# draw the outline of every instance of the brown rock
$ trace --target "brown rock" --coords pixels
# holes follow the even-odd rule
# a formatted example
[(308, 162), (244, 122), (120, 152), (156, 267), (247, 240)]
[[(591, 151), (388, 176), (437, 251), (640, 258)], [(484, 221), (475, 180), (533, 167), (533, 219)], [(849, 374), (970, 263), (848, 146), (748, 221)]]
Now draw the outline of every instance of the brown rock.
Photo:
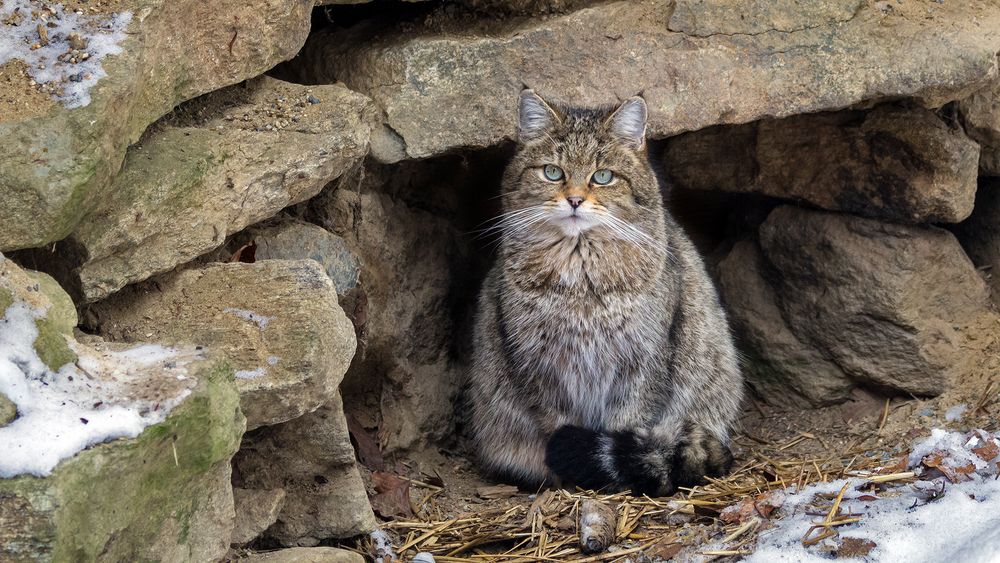
[(761, 398), (772, 404), (824, 405), (845, 401), (854, 383), (841, 369), (807, 341), (803, 341), (785, 320), (779, 297), (772, 282), (778, 274), (771, 272), (758, 246), (754, 241), (740, 241), (716, 267), (720, 293), (725, 301), (731, 324), (744, 357), (744, 374), (748, 383)]
[[(764, 274), (789, 331), (805, 347), (814, 349), (816, 353), (797, 351), (798, 356), (782, 353), (771, 356), (778, 366), (776, 373), (803, 373), (792, 365), (797, 357), (819, 356), (836, 365), (849, 380), (919, 395), (937, 395), (947, 388), (953, 376), (965, 372), (971, 362), (982, 361), (983, 349), (970, 338), (995, 329), (997, 317), (989, 305), (987, 288), (952, 234), (939, 228), (920, 228), (884, 223), (857, 217), (785, 206), (774, 209), (760, 228), (762, 267), (774, 274)], [(728, 302), (744, 286), (733, 276), (722, 286)], [(842, 378), (838, 377), (824, 384), (842, 387)], [(766, 352), (771, 343), (762, 339), (758, 344)], [(790, 342), (779, 338), (779, 351)]]
[[(105, 201), (72, 236), (83, 246), (86, 259), (77, 271), (86, 301), (98, 300), (129, 284), (169, 270), (223, 244), (226, 236), (276, 214), (279, 210), (315, 195), (327, 184), (355, 164), (366, 153), (374, 111), (369, 100), (340, 86), (318, 86), (309, 88), (324, 102), (296, 107), (307, 99), (307, 87), (264, 78), (214, 93), (186, 105), (152, 131), (142, 143), (130, 149), (123, 168), (112, 188), (115, 197)], [(288, 116), (285, 121), (273, 114)]]
[(966, 96), (997, 76), (996, 52), (1000, 50), (1000, 6), (987, 0), (933, 4), (902, 3), (889, 14), (856, 0), (841, 0), (806, 9), (798, 2), (659, 0), (603, 3), (550, 18), (501, 19), (485, 22), (448, 16), (445, 6), (416, 25), (412, 22), (375, 29), (365, 26), (311, 36), (296, 64), (301, 78), (322, 83), (338, 80), (372, 97), (385, 112), (386, 125), (400, 136), (410, 158), (422, 158), (462, 147), (487, 147), (510, 139), (515, 135), (516, 98), (523, 84), (577, 105), (607, 104), (642, 91), (650, 107), (650, 135), (659, 138), (711, 126), (844, 108), (864, 102), (906, 97), (932, 108)]
[(799, 116), (732, 127), (717, 127), (672, 138), (664, 154), (664, 165), (672, 185), (688, 189), (750, 192), (806, 202), (822, 208), (906, 223), (959, 222), (971, 213), (975, 195), (979, 147), (959, 129), (950, 127), (930, 110), (880, 106), (869, 112), (847, 112)]
[(338, 304), (335, 289), (321, 266), (313, 261), (266, 260), (252, 264), (240, 263), (216, 264), (184, 271), (131, 287), (111, 298), (94, 305), (90, 311), (97, 316), (101, 333), (112, 340), (131, 341), (151, 338), (168, 343), (184, 342), (208, 346), (229, 358), (237, 372), (236, 377), (248, 429), (289, 420), (316, 409), (336, 396), (339, 384), (351, 361), (356, 347), (354, 329)]
[(967, 132), (970, 137), (979, 142), (982, 148), (979, 165), (983, 175), (992, 176), (1000, 176), (1000, 80), (997, 80), (959, 103), (959, 111)]
[(350, 537), (369, 532), (375, 528), (375, 519), (356, 465), (340, 398), (338, 395), (326, 405), (311, 413), (279, 425), (262, 428), (246, 435), (242, 448), (234, 460), (234, 481), (239, 487), (262, 490), (282, 488), (286, 491), (286, 498), (276, 523), (267, 530), (266, 535), (288, 546), (314, 546), (324, 539)]
[(235, 513), (236, 517), (232, 537), (232, 544), (237, 545), (247, 544), (255, 539), (276, 521), (285, 499), (285, 493), (284, 489), (264, 490), (254, 490), (238, 488), (234, 488), (233, 492)]
[(13, 402), (2, 393), (0, 393), (0, 427), (5, 426), (14, 420), (17, 416), (17, 407)]
[(298, 52), (309, 31), (313, 0), (220, 1), (208, 3), (198, 0), (123, 0), (115, 5), (132, 16), (120, 53), (101, 61), (106, 74), (91, 90), (91, 103), (72, 109), (57, 103), (22, 118), (16, 115), (0, 124), (0, 194), (0, 251), (36, 247), (65, 238), (99, 202), (122, 196), (111, 180), (119, 172), (127, 148), (136, 142), (149, 125), (185, 100), (257, 76)]

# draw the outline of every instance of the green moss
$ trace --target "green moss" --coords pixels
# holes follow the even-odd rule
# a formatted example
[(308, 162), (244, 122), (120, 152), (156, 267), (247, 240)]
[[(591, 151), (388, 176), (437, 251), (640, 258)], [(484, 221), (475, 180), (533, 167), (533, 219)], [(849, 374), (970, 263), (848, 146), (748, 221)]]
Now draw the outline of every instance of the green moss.
[[(178, 550), (194, 559), (195, 545), (209, 540), (203, 535), (209, 531), (198, 525), (198, 515), (224, 479), (230, 459), (237, 449), (246, 423), (238, 407), (239, 401), (229, 363), (217, 362), (198, 372), (199, 386), (163, 423), (150, 427), (136, 439), (116, 441), (91, 448), (60, 464), (49, 478), (41, 479), (25, 477), (0, 482), (0, 520), (9, 505), (3, 495), (16, 493), (23, 499), (30, 499), (31, 509), (22, 514), (24, 522), (33, 519), (40, 524), (33, 529), (21, 530), (21, 539), (29, 538), (33, 555), (51, 553), (41, 559), (57, 561), (151, 561), (172, 556), (159, 550)], [(11, 557), (4, 542), (0, 540), (0, 561)], [(12, 560), (34, 560), (38, 557), (26, 556)]]
[(36, 320), (36, 326), (38, 330), (38, 335), (34, 343), (34, 347), (43, 363), (55, 372), (64, 365), (77, 359), (76, 355), (70, 348), (57, 322), (47, 316)]
[(13, 302), (13, 295), (8, 289), (0, 287), (0, 316), (2, 316), (6, 310)]

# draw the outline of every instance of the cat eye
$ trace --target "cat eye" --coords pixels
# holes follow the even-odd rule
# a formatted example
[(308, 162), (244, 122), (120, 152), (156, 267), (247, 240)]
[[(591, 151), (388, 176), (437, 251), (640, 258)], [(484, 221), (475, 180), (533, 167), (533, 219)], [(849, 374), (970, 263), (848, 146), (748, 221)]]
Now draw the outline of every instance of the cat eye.
[(554, 165), (548, 164), (543, 167), (543, 173), (546, 179), (554, 182), (563, 179), (564, 173), (562, 169)]
[(612, 171), (607, 169), (600, 169), (595, 172), (592, 176), (592, 180), (595, 184), (602, 185), (607, 185), (614, 179), (614, 175)]

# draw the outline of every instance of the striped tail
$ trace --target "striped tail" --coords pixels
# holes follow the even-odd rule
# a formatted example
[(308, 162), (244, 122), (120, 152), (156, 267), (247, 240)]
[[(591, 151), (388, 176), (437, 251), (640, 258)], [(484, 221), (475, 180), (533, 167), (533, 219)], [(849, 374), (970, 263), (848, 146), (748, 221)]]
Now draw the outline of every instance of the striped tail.
[(546, 449), (546, 464), (564, 483), (590, 489), (630, 490), (637, 495), (663, 496), (671, 494), (680, 486), (693, 486), (704, 481), (704, 477), (719, 475), (727, 471), (732, 461), (729, 448), (718, 439), (699, 429), (687, 430), (676, 443), (665, 444), (661, 441), (644, 437), (630, 431), (605, 432), (592, 430), (576, 426), (562, 426), (551, 436)]

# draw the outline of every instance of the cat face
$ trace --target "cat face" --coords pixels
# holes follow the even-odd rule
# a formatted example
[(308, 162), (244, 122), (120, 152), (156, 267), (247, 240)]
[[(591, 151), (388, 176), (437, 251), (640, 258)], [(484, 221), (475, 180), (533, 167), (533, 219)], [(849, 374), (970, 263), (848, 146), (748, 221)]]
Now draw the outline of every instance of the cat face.
[(642, 244), (643, 223), (655, 222), (662, 213), (662, 200), (656, 180), (646, 158), (644, 137), (647, 113), (646, 105), (641, 97), (630, 98), (614, 109), (576, 109), (550, 105), (531, 90), (524, 90), (520, 95), (518, 152), (507, 171), (509, 184), (504, 203), (508, 214), (517, 214), (511, 222), (527, 233), (549, 238), (554, 234), (566, 237), (581, 236), (615, 238)]

